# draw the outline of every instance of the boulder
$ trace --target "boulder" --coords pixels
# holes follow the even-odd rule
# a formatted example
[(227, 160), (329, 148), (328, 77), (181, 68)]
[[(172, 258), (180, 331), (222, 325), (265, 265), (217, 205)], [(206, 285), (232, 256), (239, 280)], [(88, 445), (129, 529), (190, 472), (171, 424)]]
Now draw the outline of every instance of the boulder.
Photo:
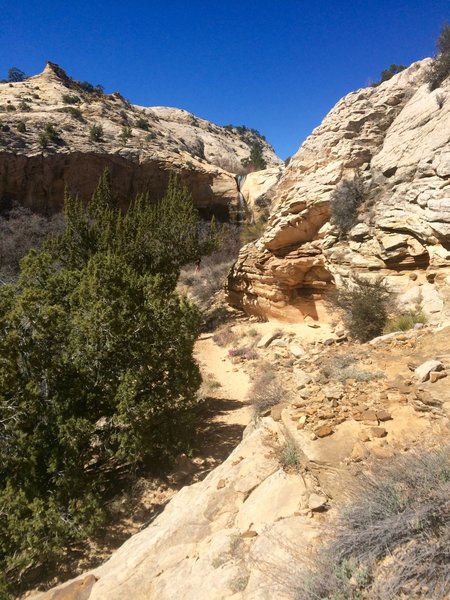
[(294, 378), (297, 385), (299, 389), (303, 388), (312, 382), (312, 376), (308, 373), (305, 370), (296, 368), (295, 370), (294, 368)]
[(438, 372), (443, 370), (443, 365), (441, 361), (432, 359), (423, 363), (414, 370), (415, 374), (417, 378), (420, 382), (424, 382), (428, 380), (431, 372)]
[(260, 349), (268, 347), (271, 343), (271, 342), (277, 338), (279, 338), (281, 334), (276, 332), (272, 332), (272, 333), (265, 334), (258, 342), (257, 344), (257, 348), (261, 348)]
[(299, 358), (303, 357), (306, 353), (306, 352), (303, 347), (300, 346), (296, 344), (292, 344), (288, 347), (291, 353), (295, 358)]
[(315, 511), (323, 510), (326, 506), (328, 501), (327, 497), (325, 495), (316, 493), (312, 493), (309, 497), (308, 502), (308, 506), (310, 510)]

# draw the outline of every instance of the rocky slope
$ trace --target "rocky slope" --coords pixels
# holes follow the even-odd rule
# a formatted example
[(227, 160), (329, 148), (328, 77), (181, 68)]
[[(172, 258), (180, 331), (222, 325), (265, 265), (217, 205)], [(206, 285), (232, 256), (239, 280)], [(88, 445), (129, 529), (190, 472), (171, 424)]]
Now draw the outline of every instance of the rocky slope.
[[(275, 206), (265, 233), (258, 241), (243, 248), (229, 280), (230, 301), (253, 313), (300, 321), (305, 315), (323, 319), (329, 318), (329, 311), (323, 303), (329, 291), (356, 273), (372, 277), (382, 275), (397, 296), (400, 310), (422, 308), (436, 322), (450, 315), (450, 80), (431, 93), (423, 78), (430, 60), (425, 60), (415, 64), (383, 84), (354, 92), (343, 98), (305, 142), (289, 164), (276, 187), (273, 201)], [(366, 199), (358, 215), (359, 222), (344, 240), (330, 221), (330, 200), (341, 182), (354, 177), (358, 172), (364, 184)]]
[[(311, 547), (323, 545), (329, 525), (359, 467), (367, 467), (371, 460), (387, 463), (391, 458), (419, 447), (437, 447), (449, 439), (450, 392), (445, 376), (450, 366), (449, 328), (438, 331), (426, 328), (383, 338), (362, 347), (344, 341), (328, 345), (329, 328), (325, 326), (311, 330), (307, 324), (268, 332), (263, 338), (253, 337), (259, 360), (272, 365), (283, 384), (285, 400), (269, 410), (246, 429), (243, 440), (225, 461), (200, 482), (183, 488), (148, 527), (128, 540), (105, 564), (44, 594), (32, 595), (33, 600), (121, 600), (125, 598), (152, 600), (171, 600), (178, 597), (188, 600), (286, 600), (294, 598), (302, 566)], [(423, 376), (410, 370), (431, 358), (440, 363), (438, 377)], [(235, 334), (242, 339), (246, 332), (245, 326), (235, 326)], [(247, 359), (237, 359), (236, 369), (243, 369)], [(259, 331), (268, 331), (264, 323), (252, 325)], [(344, 358), (349, 365), (343, 368)]]
[[(241, 128), (220, 127), (180, 109), (163, 107), (140, 107), (131, 104), (118, 93), (108, 95), (96, 92), (86, 92), (57, 65), (48, 63), (43, 72), (22, 82), (0, 84), (0, 198), (2, 203), (15, 200), (41, 211), (53, 211), (61, 206), (65, 185), (84, 198), (89, 198), (102, 170), (107, 166), (111, 169), (115, 188), (124, 203), (139, 192), (148, 190), (153, 197), (160, 198), (166, 187), (169, 171), (176, 171), (191, 190), (196, 204), (199, 208), (225, 217), (239, 210), (239, 192), (234, 174), (242, 168), (241, 159), (248, 158), (251, 145), (256, 142), (261, 143), (268, 166), (275, 166), (281, 163), (270, 146), (253, 131)], [(47, 123), (51, 123), (58, 136), (43, 143), (42, 136)], [(101, 126), (104, 132), (96, 142), (92, 140), (90, 133), (92, 126)]]

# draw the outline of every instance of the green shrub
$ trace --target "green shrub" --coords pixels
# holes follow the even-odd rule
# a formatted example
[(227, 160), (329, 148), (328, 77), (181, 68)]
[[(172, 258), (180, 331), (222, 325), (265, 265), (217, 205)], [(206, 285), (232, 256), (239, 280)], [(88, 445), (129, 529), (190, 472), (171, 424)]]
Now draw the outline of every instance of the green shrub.
[(387, 309), (390, 295), (386, 287), (381, 278), (370, 280), (355, 276), (354, 281), (338, 292), (337, 296), (335, 300), (337, 304), (344, 312), (344, 318), (351, 337), (360, 341), (365, 342), (382, 334), (387, 321), (388, 315)]
[(241, 160), (242, 165), (248, 169), (248, 171), (256, 171), (261, 170), (266, 168), (267, 164), (264, 158), (263, 153), (263, 147), (261, 141), (252, 143), (249, 157)]
[(91, 142), (99, 142), (103, 140), (103, 135), (104, 133), (102, 125), (98, 124), (93, 124), (90, 129), (89, 138)]
[(450, 76), (450, 25), (445, 24), (442, 29), (439, 37), (437, 41), (437, 46), (438, 52), (431, 65), (427, 74), (427, 81), (429, 85), (429, 89), (432, 90), (436, 89)]
[(144, 118), (141, 117), (137, 119), (135, 125), (136, 127), (143, 130), (148, 131), (150, 126), (148, 120)]
[(0, 287), (0, 571), (12, 582), (25, 581), (28, 571), (40, 565), (45, 568), (64, 554), (66, 546), (87, 538), (103, 519), (105, 498), (125, 469), (135, 469), (154, 460), (161, 462), (185, 449), (192, 422), (201, 377), (192, 353), (200, 322), (198, 310), (174, 292), (180, 266), (203, 251), (198, 242), (197, 215), (188, 192), (172, 177), (165, 197), (155, 205), (142, 195), (136, 199), (124, 215), (111, 188), (109, 173), (104, 173), (88, 207), (68, 193), (65, 199), (65, 232), (47, 241), (39, 251), (32, 251), (22, 261), (18, 284)]
[(57, 131), (52, 123), (46, 123), (43, 128), (40, 132), (38, 138), (39, 143), (42, 148), (46, 148), (50, 143), (58, 143), (60, 139), (59, 135)]
[(24, 100), (22, 100), (19, 105), (19, 110), (23, 112), (29, 112), (31, 111), (31, 107), (29, 103), (28, 103)]
[(19, 121), (16, 127), (18, 132), (23, 133), (24, 133), (27, 131), (25, 122), (23, 121)]
[(399, 331), (406, 331), (414, 328), (414, 325), (420, 323), (425, 324), (427, 320), (423, 312), (419, 311), (410, 311), (410, 312), (395, 317), (388, 322), (385, 328), (386, 333), (394, 332)]
[(70, 105), (79, 103), (81, 102), (80, 97), (74, 94), (64, 94), (62, 97), (63, 102)]
[(9, 102), (6, 106), (6, 111), (8, 112), (12, 112), (16, 111), (16, 106), (10, 103)]
[(358, 209), (362, 204), (366, 197), (366, 190), (360, 172), (356, 169), (353, 179), (345, 179), (341, 181), (335, 189), (330, 200), (330, 205), (331, 221), (337, 228), (340, 234), (345, 236), (358, 221)]
[(79, 121), (84, 121), (83, 115), (80, 109), (76, 107), (72, 106), (68, 106), (63, 109), (63, 111), (69, 114), (75, 119)]
[(405, 65), (403, 65), (391, 64), (389, 68), (382, 71), (381, 73), (380, 80), (374, 83), (372, 87), (376, 87), (382, 83), (389, 80), (390, 79), (395, 75), (401, 72), (407, 68)]
[(119, 136), (119, 138), (123, 145), (126, 145), (129, 140), (133, 137), (132, 130), (129, 126), (123, 126), (122, 129), (121, 133)]

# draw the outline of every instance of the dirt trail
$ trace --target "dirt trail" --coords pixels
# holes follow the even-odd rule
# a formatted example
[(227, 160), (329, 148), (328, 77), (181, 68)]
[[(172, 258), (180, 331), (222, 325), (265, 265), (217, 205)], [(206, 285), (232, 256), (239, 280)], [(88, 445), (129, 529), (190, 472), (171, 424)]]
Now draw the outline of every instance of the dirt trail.
[(252, 408), (246, 404), (246, 400), (250, 386), (250, 379), (247, 373), (233, 364), (229, 358), (227, 349), (218, 346), (213, 340), (211, 335), (203, 335), (197, 342), (195, 348), (195, 357), (199, 364), (204, 381), (204, 392), (206, 396), (205, 408), (202, 414), (197, 440), (197, 449), (196, 456), (200, 456), (204, 463), (207, 472), (212, 469), (225, 459), (241, 440), (244, 428), (250, 423), (252, 416)]

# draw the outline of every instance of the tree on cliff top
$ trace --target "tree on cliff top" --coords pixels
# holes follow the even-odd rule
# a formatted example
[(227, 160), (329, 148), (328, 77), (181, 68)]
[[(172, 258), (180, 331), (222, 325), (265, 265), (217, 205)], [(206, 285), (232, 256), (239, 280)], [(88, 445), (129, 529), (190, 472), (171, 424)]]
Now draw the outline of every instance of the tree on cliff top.
[(202, 250), (197, 233), (197, 216), (188, 192), (172, 177), (164, 199), (152, 206), (146, 197), (139, 196), (124, 214), (119, 210), (108, 172), (104, 173), (90, 203), (86, 206), (67, 192), (65, 200), (65, 232), (49, 240), (40, 251), (32, 251), (23, 259), (18, 283), (0, 288), (0, 488), (0, 570), (9, 582), (25, 582), (33, 568), (47, 566), (59, 557), (67, 545), (86, 538), (104, 518), (104, 501), (119, 467), (136, 468), (156, 459), (169, 458), (185, 448), (201, 377), (192, 353), (199, 326), (198, 310), (174, 292), (180, 266)]
[(435, 57), (427, 75), (430, 90), (437, 89), (450, 75), (450, 24), (445, 24), (442, 29), (436, 45), (438, 51), (436, 57)]
[(263, 147), (260, 142), (256, 142), (252, 144), (250, 154), (248, 158), (240, 160), (243, 166), (255, 171), (261, 170), (266, 168), (267, 164), (264, 158), (263, 153)]
[(13, 67), (8, 70), (8, 74), (7, 81), (10, 82), (20, 82), (25, 80), (26, 76), (24, 72), (17, 67)]

